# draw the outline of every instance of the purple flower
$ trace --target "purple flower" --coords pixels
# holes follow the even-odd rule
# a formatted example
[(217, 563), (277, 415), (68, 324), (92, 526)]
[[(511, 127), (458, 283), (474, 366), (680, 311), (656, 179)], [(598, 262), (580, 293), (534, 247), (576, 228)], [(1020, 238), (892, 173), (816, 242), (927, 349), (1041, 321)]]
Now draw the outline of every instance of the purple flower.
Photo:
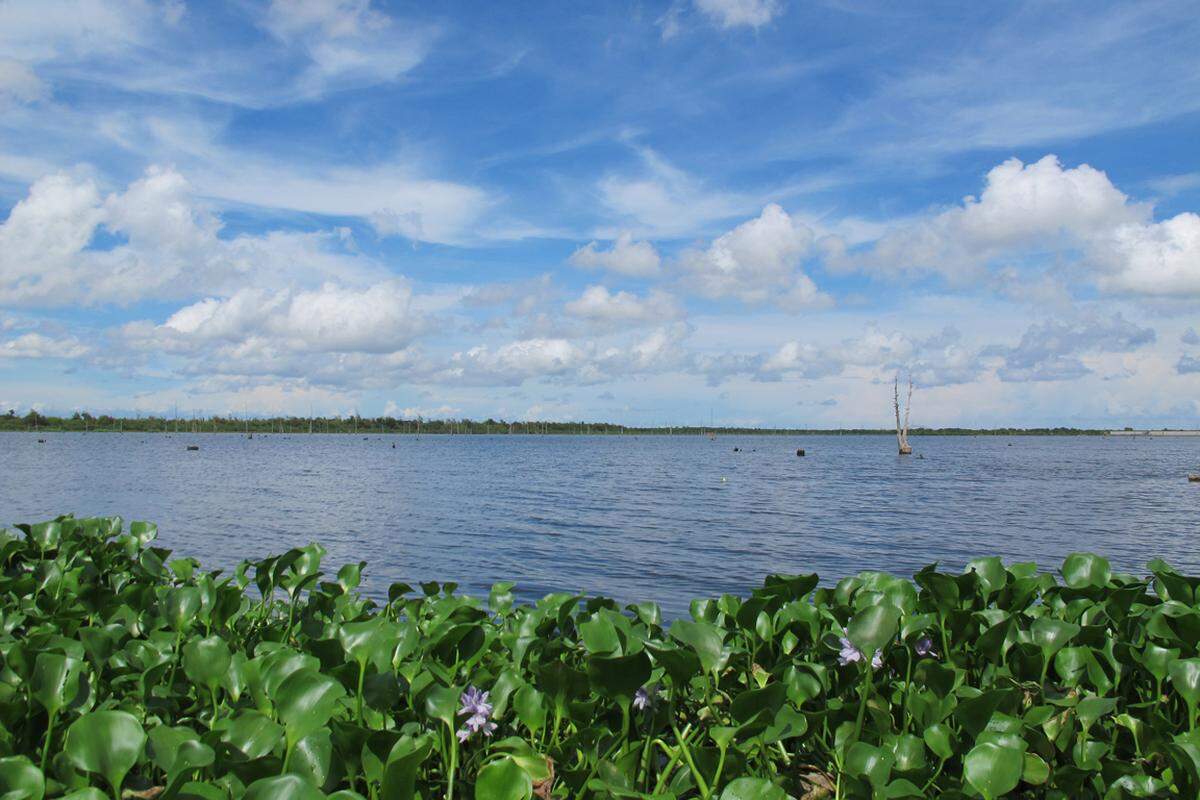
[(489, 738), (497, 728), (496, 723), (489, 721), (494, 708), (488, 701), (490, 692), (482, 692), (472, 685), (460, 697), (461, 707), (457, 715), (468, 717), (463, 727), (456, 734), (460, 742), (466, 742), (473, 734), (480, 733)]
[(933, 646), (933, 641), (930, 636), (926, 635), (919, 638), (916, 642), (914, 648), (916, 653), (920, 656), (937, 656)]
[[(855, 663), (863, 659), (863, 654), (847, 637), (840, 637), (840, 641), (841, 649), (839, 655), (839, 663), (844, 666), (851, 663)], [(873, 669), (880, 669), (883, 664), (881, 651), (876, 650), (871, 659), (871, 665)]]
[(643, 687), (638, 689), (635, 693), (632, 703), (634, 709), (640, 711), (644, 710), (650, 705), (651, 699), (650, 695), (646, 688)]

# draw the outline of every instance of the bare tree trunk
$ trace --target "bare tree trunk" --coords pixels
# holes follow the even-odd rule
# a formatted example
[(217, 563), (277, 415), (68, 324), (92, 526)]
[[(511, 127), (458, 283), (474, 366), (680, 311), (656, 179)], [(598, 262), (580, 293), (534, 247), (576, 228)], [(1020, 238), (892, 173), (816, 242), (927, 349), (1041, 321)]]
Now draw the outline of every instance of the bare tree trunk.
[(913, 388), (911, 376), (909, 380), (905, 412), (903, 426), (901, 425), (898, 389), (898, 375), (894, 381), (894, 404), (896, 423), (896, 428), (899, 454), (903, 455), (912, 454), (912, 449), (907, 439), (911, 409), (911, 401)]

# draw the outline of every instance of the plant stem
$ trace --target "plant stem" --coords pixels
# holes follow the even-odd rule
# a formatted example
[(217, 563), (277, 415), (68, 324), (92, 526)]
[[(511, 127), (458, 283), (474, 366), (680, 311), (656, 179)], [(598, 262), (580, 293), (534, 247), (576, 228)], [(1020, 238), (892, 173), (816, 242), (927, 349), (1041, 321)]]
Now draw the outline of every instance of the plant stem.
[(57, 711), (54, 711), (49, 714), (47, 729), (41, 757), (40, 768), (43, 773), (45, 773), (49, 749), (52, 737), (55, 721), (56, 721)]

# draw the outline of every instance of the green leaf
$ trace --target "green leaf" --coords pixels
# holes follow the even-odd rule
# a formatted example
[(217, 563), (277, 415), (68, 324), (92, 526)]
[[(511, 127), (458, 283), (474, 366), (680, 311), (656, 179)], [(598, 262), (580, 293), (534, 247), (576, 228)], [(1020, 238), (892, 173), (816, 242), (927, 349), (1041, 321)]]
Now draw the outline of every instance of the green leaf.
[(259, 779), (248, 786), (242, 800), (326, 800), (325, 795), (317, 788), (300, 776), (292, 774), (287, 774)]
[(868, 659), (877, 651), (883, 650), (894, 638), (898, 630), (900, 614), (895, 607), (888, 605), (874, 605), (863, 609), (854, 615), (847, 627), (847, 637)]
[(1065, 559), (1061, 571), (1067, 585), (1072, 588), (1103, 587), (1107, 586), (1112, 576), (1110, 565), (1106, 559), (1091, 553), (1073, 553)]
[(243, 710), (230, 719), (222, 720), (218, 727), (220, 739), (248, 761), (253, 761), (268, 755), (284, 737), (284, 729), (259, 711)]
[(748, 777), (741, 777), (730, 782), (720, 796), (720, 800), (786, 800), (787, 796), (783, 789), (764, 778)]
[(1168, 670), (1171, 682), (1175, 689), (1194, 712), (1197, 705), (1200, 701), (1200, 658), (1192, 658), (1188, 659), (1179, 659), (1170, 663)]
[(79, 680), (82, 664), (80, 660), (54, 652), (42, 652), (37, 655), (31, 678), (31, 695), (51, 714), (55, 714), (74, 701), (79, 689)]
[(516, 692), (513, 698), (512, 706), (521, 722), (534, 734), (544, 727), (547, 714), (543, 693), (537, 690), (533, 686), (527, 685)]
[(119, 793), (125, 776), (138, 760), (146, 740), (146, 735), (137, 719), (127, 712), (107, 710), (88, 713), (78, 719), (68, 728), (63, 749), (76, 767), (83, 771), (102, 775), (113, 789), (115, 793)]
[(475, 790), (475, 800), (529, 800), (532, 796), (533, 787), (531, 777), (511, 758), (506, 756), (491, 762), (481, 768), (476, 779)]
[(346, 693), (341, 683), (314, 670), (305, 668), (292, 673), (279, 687), (275, 699), (276, 715), (285, 728), (289, 741), (293, 743), (326, 725), (335, 712), (338, 702)]
[(184, 670), (189, 679), (196, 683), (212, 689), (219, 685), (225, 677), (230, 667), (232, 658), (229, 646), (220, 636), (213, 635), (208, 637), (189, 641), (183, 652), (183, 662)]
[(671, 636), (689, 647), (696, 654), (704, 671), (713, 672), (723, 667), (728, 657), (724, 650), (722, 631), (711, 623), (686, 620), (675, 620), (670, 629)]
[(611, 657), (593, 656), (588, 659), (588, 672), (593, 684), (602, 689), (604, 693), (627, 703), (633, 696), (637, 689), (643, 686), (649, 680), (651, 669), (650, 659), (643, 650), (632, 655)]
[(951, 758), (955, 753), (953, 733), (950, 728), (942, 723), (936, 723), (925, 728), (922, 733), (924, 742), (939, 759), (946, 760)]
[(418, 769), (432, 751), (434, 741), (432, 735), (424, 734), (416, 737), (404, 736), (395, 742), (389, 753), (384, 767), (380, 800), (412, 800), (415, 796), (415, 782)]
[(15, 800), (42, 800), (45, 792), (45, 779), (40, 769), (24, 756), (13, 756), (0, 759), (0, 798), (7, 798), (11, 797)]
[(879, 790), (888, 782), (894, 762), (894, 757), (891, 752), (858, 740), (852, 744), (846, 754), (844, 768), (845, 772), (854, 777), (862, 777), (867, 779), (875, 790)]
[(198, 735), (190, 729), (183, 727), (174, 727), (162, 725), (149, 731), (147, 751), (152, 761), (167, 774), (169, 784), (180, 773), (205, 767), (215, 763), (215, 754), (212, 748), (201, 742)]
[(1016, 788), (1020, 781), (1024, 766), (1024, 754), (1019, 750), (990, 743), (976, 745), (965, 757), (963, 763), (963, 775), (965, 780), (989, 800), (1001, 797)]
[(1080, 627), (1076, 624), (1048, 617), (1040, 617), (1033, 622), (1030, 629), (1034, 642), (1040, 647), (1047, 662), (1063, 647), (1080, 632)]

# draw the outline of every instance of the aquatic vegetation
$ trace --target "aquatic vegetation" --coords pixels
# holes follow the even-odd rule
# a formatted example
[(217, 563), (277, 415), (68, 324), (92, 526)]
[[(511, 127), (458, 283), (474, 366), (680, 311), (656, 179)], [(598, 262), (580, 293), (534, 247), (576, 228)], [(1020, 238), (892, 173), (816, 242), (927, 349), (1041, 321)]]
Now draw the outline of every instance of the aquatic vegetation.
[(313, 544), (220, 574), (154, 545), (156, 527), (150, 523), (67, 518), (0, 531), (0, 798), (319, 799), (709, 798), (733, 800), (834, 797), (1200, 797), (1200, 582), (1154, 560), (1147, 579), (1117, 574), (1101, 556), (1077, 553), (1065, 559), (1059, 578), (1028, 565), (978, 558), (960, 575), (924, 568), (910, 580), (871, 571), (822, 587), (815, 575), (770, 576), (749, 596), (696, 600), (688, 618), (665, 622), (656, 605), (552, 593), (533, 605), (516, 603), (510, 583), (497, 584), (486, 599), (458, 596), (454, 583), (394, 584), (378, 603), (357, 594), (364, 563), (322, 573), (323, 548)]

